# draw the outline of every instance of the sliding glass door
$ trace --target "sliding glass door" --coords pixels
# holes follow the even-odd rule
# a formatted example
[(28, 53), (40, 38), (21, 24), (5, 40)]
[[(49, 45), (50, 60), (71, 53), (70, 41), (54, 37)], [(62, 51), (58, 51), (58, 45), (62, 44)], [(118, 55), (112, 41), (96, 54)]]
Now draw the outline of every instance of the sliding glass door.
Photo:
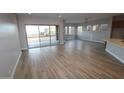
[(44, 26), (46, 25), (26, 25), (26, 31), (27, 35), (28, 47), (30, 48), (41, 47), (46, 46), (55, 45), (59, 43), (58, 34), (59, 34), (58, 31), (58, 26), (54, 26), (48, 25)]
[(49, 46), (50, 44), (50, 33), (49, 26), (39, 26), (40, 38), (40, 43), (41, 47), (44, 46)]
[(59, 43), (58, 37), (58, 33), (57, 26), (50, 26), (50, 39), (51, 43), (50, 41), (51, 45), (55, 45)]
[(39, 33), (38, 26), (32, 25), (26, 25), (26, 29), (27, 37), (28, 46), (29, 48), (40, 47), (40, 42), (38, 41), (40, 41), (39, 37)]

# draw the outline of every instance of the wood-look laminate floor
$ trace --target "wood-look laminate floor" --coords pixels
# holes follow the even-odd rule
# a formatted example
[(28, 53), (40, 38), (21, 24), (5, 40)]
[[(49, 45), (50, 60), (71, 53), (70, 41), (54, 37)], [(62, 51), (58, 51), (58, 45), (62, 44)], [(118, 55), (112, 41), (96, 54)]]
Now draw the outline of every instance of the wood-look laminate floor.
[(30, 49), (27, 51), (23, 51), (23, 55), (22, 56), (21, 61), (18, 66), (14, 77), (17, 78), (21, 79), (25, 78), (32, 79), (32, 78), (37, 79), (88, 79), (97, 79), (101, 78), (103, 79), (107, 78), (107, 79), (111, 78), (115, 79), (116, 78), (124, 78), (124, 64), (120, 63), (120, 62), (110, 55), (105, 51), (105, 47), (103, 44), (97, 43), (91, 43), (91, 42), (75, 40), (76, 41), (70, 41), (68, 42), (64, 45), (62, 45), (47, 47), (40, 48)]

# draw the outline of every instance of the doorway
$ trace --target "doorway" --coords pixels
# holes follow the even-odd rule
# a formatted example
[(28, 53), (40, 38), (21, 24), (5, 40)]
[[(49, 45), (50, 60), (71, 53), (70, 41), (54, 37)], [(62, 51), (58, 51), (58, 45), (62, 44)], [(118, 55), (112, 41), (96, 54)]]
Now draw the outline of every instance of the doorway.
[(58, 26), (54, 25), (26, 25), (26, 32), (27, 36), (28, 48), (34, 48), (39, 47), (50, 46), (59, 44), (58, 34), (59, 36)]

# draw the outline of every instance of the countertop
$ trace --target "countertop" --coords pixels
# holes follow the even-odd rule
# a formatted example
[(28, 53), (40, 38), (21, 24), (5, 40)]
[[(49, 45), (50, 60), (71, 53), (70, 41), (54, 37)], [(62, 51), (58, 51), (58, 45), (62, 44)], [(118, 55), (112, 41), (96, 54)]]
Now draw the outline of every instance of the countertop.
[(109, 39), (108, 38), (107, 43), (110, 42), (115, 44), (124, 48), (124, 40), (120, 39)]

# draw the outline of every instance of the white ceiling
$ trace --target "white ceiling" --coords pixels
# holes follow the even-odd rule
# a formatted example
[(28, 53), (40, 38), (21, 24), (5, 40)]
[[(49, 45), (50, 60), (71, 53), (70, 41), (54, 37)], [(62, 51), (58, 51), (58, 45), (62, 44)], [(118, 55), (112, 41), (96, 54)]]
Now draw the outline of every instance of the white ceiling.
[(87, 17), (88, 19), (89, 20), (93, 20), (103, 18), (109, 17), (115, 15), (119, 15), (116, 13), (58, 13), (60, 14), (56, 13), (30, 13), (32, 14), (24, 13), (19, 13), (18, 15), (32, 16), (36, 16), (44, 18), (54, 18), (52, 19), (58, 18), (58, 15), (61, 15), (61, 18), (65, 20), (67, 22), (83, 22)]

